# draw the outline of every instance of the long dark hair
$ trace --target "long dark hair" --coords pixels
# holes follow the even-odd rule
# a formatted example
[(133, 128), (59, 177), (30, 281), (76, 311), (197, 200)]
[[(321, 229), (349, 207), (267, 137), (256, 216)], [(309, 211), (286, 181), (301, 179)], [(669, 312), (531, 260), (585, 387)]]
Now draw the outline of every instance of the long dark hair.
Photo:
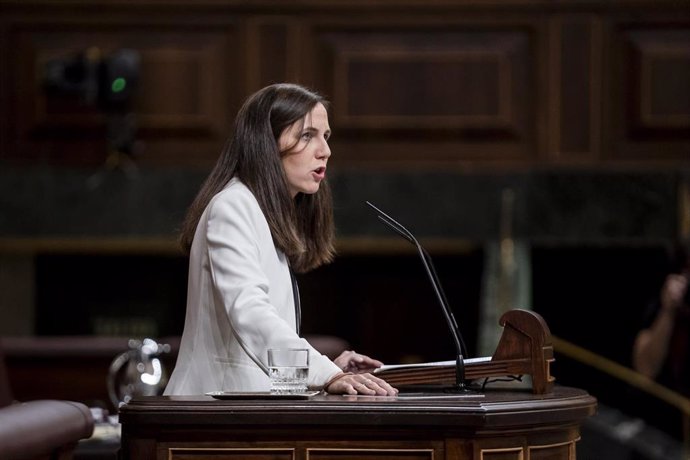
[(204, 210), (214, 195), (221, 191), (233, 177), (238, 177), (254, 194), (266, 218), (276, 247), (287, 256), (293, 269), (298, 272), (305, 272), (331, 261), (334, 255), (334, 228), (330, 188), (326, 180), (321, 182), (318, 192), (314, 194), (298, 193), (294, 200), (290, 195), (286, 176), (282, 165), (278, 140), (282, 132), (294, 123), (303, 119), (319, 102), (327, 107), (327, 101), (320, 95), (299, 85), (284, 83), (271, 85), (260, 90), (248, 98), (237, 114), (233, 132), (215, 165), (187, 212), (181, 231), (180, 242), (185, 251), (189, 252), (197, 225)]

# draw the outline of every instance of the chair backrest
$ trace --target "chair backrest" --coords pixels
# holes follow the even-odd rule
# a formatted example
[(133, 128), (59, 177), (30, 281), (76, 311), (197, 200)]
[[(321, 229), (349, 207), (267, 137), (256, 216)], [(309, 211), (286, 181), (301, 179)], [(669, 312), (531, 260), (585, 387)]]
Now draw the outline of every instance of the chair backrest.
[(0, 407), (4, 407), (10, 405), (13, 401), (13, 395), (10, 383), (6, 364), (2, 345), (2, 341), (0, 338)]

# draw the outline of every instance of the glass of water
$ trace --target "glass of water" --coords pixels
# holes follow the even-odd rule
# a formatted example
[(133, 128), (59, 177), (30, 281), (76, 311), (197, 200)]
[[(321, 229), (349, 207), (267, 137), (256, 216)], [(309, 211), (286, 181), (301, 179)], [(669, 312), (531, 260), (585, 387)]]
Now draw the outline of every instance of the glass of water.
[(309, 349), (268, 349), (268, 359), (269, 375), (271, 383), (271, 392), (278, 394), (302, 393), (307, 391), (307, 382), (309, 363)]

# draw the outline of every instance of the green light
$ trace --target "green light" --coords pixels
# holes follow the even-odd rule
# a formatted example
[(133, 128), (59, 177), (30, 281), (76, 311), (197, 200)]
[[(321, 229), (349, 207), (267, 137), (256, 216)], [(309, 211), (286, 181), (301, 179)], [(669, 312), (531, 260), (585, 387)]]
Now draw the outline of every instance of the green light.
[(122, 77), (117, 77), (119, 78), (114, 79), (111, 86), (111, 89), (113, 93), (118, 93), (124, 90), (126, 86), (126, 79)]

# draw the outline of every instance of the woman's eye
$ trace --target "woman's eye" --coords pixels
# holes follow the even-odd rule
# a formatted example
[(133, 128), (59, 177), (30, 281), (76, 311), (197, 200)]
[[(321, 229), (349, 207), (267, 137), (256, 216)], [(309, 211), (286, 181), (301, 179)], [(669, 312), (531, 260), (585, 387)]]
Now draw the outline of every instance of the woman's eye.
[(301, 136), (302, 139), (306, 140), (310, 140), (312, 138), (312, 134), (309, 132), (304, 132)]

